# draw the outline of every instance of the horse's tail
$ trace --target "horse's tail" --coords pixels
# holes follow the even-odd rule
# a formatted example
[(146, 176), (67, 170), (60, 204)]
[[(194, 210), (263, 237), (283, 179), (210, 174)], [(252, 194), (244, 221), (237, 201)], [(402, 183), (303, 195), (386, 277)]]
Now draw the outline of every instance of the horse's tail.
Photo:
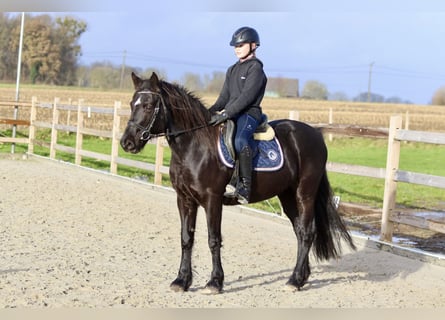
[(333, 195), (327, 175), (326, 171), (325, 171), (320, 182), (315, 204), (315, 227), (316, 233), (314, 241), (315, 255), (319, 260), (328, 260), (332, 258), (338, 258), (341, 253), (341, 239), (345, 240), (350, 247), (355, 250), (356, 248), (350, 235), (337, 210), (333, 201)]

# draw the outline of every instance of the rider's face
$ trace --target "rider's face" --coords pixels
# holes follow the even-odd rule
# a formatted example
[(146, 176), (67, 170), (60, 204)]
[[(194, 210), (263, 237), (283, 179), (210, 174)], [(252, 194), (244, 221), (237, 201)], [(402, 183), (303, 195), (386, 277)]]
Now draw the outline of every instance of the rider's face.
[[(247, 57), (249, 55), (250, 51), (250, 46), (251, 44), (247, 43), (243, 43), (234, 47), (235, 53), (238, 58), (239, 59), (243, 59)], [(253, 49), (254, 49), (255, 44), (252, 44), (252, 50)]]

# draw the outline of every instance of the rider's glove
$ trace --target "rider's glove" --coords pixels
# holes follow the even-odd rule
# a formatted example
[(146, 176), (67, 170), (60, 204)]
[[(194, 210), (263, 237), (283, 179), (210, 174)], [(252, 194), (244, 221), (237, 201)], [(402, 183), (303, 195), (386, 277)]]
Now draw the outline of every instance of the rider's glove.
[(209, 125), (216, 126), (224, 122), (229, 119), (228, 115), (224, 112), (222, 113), (218, 113), (211, 116), (211, 120), (209, 121)]

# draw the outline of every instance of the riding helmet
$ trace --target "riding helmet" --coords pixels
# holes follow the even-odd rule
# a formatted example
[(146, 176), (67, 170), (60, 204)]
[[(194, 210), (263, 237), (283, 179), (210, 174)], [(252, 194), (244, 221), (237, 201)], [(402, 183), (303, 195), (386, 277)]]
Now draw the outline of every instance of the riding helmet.
[(254, 43), (258, 46), (260, 46), (260, 41), (259, 36), (256, 30), (250, 27), (242, 27), (237, 30), (234, 33), (230, 42), (230, 46), (235, 46), (246, 43)]

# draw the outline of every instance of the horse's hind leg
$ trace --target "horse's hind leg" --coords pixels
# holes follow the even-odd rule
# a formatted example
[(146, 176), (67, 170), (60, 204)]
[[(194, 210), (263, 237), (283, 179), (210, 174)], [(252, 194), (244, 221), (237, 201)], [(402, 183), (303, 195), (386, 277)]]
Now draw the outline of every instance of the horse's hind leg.
[(314, 209), (313, 199), (310, 197), (305, 199), (300, 196), (298, 200), (295, 191), (288, 191), (287, 193), (283, 194), (279, 197), (284, 211), (290, 220), (297, 238), (298, 243), (297, 254), (297, 262), (291, 277), (286, 284), (301, 289), (307, 281), (311, 273), (309, 261), (309, 253), (314, 239), (315, 233), (314, 223), (313, 219)]
[(177, 278), (171, 283), (171, 289), (175, 291), (187, 291), (192, 283), (192, 272), (191, 259), (192, 249), (194, 242), (194, 235), (196, 222), (197, 208), (197, 204), (186, 198), (178, 196), (177, 199), (181, 222), (181, 245), (182, 251), (180, 267)]
[[(315, 233), (314, 222), (312, 218), (313, 216), (313, 211), (311, 208), (307, 208), (301, 212), (300, 217), (295, 220), (294, 225), (294, 229), (297, 236), (298, 242), (297, 262), (293, 273), (287, 284), (293, 286), (299, 289), (304, 286), (308, 279), (311, 273), (309, 261), (309, 253), (314, 239)], [(307, 206), (311, 206), (310, 204)]]

